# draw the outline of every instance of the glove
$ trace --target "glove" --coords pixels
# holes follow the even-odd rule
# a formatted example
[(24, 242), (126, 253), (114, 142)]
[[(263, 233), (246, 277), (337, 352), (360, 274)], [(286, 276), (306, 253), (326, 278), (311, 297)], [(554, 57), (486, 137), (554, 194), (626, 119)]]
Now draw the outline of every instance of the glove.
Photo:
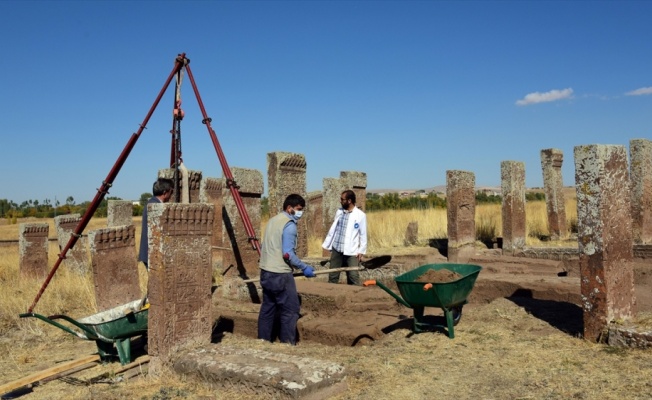
[(302, 271), (304, 276), (309, 278), (316, 277), (316, 275), (313, 268), (309, 266), (306, 266)]

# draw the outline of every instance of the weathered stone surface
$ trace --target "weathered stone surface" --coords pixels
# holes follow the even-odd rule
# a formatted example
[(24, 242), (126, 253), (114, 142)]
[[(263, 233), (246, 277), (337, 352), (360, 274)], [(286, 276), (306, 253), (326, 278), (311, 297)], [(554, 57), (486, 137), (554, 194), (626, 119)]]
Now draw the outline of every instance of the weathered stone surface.
[(48, 254), (49, 246), (48, 242), (49, 226), (47, 223), (21, 223), (19, 227), (19, 269), (22, 276), (32, 276), (36, 277), (45, 275), (48, 271)]
[(404, 241), (404, 245), (408, 246), (417, 244), (418, 242), (418, 227), (419, 229), (418, 221), (411, 221), (408, 225), (406, 229)]
[[(76, 239), (75, 245), (66, 252), (66, 257), (63, 263), (66, 267), (75, 272), (81, 274), (87, 274), (90, 264), (87, 250), (88, 246), (87, 241), (87, 237), (82, 236)], [(54, 217), (55, 226), (57, 233), (59, 248), (62, 249), (66, 247), (75, 231), (81, 220), (80, 214), (70, 214)]]
[(210, 345), (178, 353), (173, 362), (173, 368), (177, 373), (194, 377), (218, 386), (231, 387), (239, 387), (243, 392), (259, 398), (298, 399), (324, 399), (346, 390), (345, 380), (347, 373), (342, 365), (332, 362), (259, 350), (234, 348), (221, 345)]
[(608, 330), (607, 342), (610, 346), (621, 347), (629, 347), (643, 349), (647, 349), (652, 348), (652, 331), (639, 331), (635, 328), (628, 328), (611, 325)]
[(223, 262), (223, 253), (232, 251), (224, 245), (224, 228), (222, 216), (224, 211), (223, 203), (224, 199), (224, 193), (226, 189), (224, 178), (211, 178), (207, 177), (202, 179), (200, 187), (200, 202), (214, 205), (214, 218), (211, 238), (212, 256), (212, 260), (214, 268), (221, 269)]
[(107, 213), (107, 223), (108, 227), (131, 225), (133, 224), (133, 204), (131, 201), (117, 200), (108, 200)]
[[(271, 217), (283, 211), (282, 206), (286, 197), (291, 194), (299, 194), (306, 200), (306, 177), (307, 163), (303, 154), (283, 152), (273, 152), (267, 154), (267, 158), (269, 211)], [(298, 234), (296, 250), (296, 254), (301, 258), (306, 257), (308, 253), (307, 236), (308, 238), (307, 218), (303, 218), (298, 221)]]
[[(223, 253), (223, 269), (228, 276), (259, 276), (259, 251), (253, 247), (244, 225), (243, 219), (239, 212), (236, 202), (229, 188), (224, 193), (224, 211), (222, 216), (225, 228), (224, 242), (226, 247), (230, 247), (232, 251)], [(253, 228), (255, 237), (260, 243), (261, 209), (261, 198), (264, 187), (262, 174), (257, 170), (233, 167), (231, 171), (243, 204)]]
[(575, 146), (575, 178), (577, 191), (579, 255), (584, 322), (584, 337), (589, 340), (598, 340), (603, 334), (612, 320), (629, 320), (634, 313), (635, 303), (632, 260), (633, 256), (632, 245), (631, 199), (628, 170), (627, 155), (624, 146), (606, 145)]
[(446, 172), (447, 196), (447, 222), (448, 244), (448, 259), (452, 262), (465, 263), (473, 255), (475, 251), (474, 247), (476, 234), (475, 231), (475, 177), (473, 172), (450, 170)]
[(632, 205), (633, 239), (635, 243), (642, 244), (648, 244), (652, 243), (652, 141), (645, 139), (632, 139), (630, 142), (630, 174), (632, 193)]
[(542, 168), (547, 211), (548, 227), (551, 238), (555, 240), (566, 235), (567, 225), (565, 207), (565, 199), (563, 191), (563, 182), (561, 170), (563, 162), (563, 152), (558, 149), (545, 149), (541, 151), (541, 164)]
[(212, 270), (210, 236), (213, 230), (214, 209), (212, 205), (201, 203), (189, 204), (160, 203), (148, 205), (149, 262), (148, 297), (151, 305), (148, 316), (148, 338), (149, 354), (164, 363), (177, 347), (193, 343), (210, 343), (212, 322), (211, 311), (211, 302)]
[(308, 208), (305, 216), (307, 224), (307, 235), (320, 238), (324, 237), (324, 230), (323, 199), (323, 195), (321, 191), (316, 191), (307, 194), (306, 203), (307, 201)]
[(115, 226), (89, 232), (90, 251), (95, 293), (96, 307), (98, 312), (114, 308), (142, 297), (139, 283), (138, 266), (135, 245), (135, 226), (131, 225)]
[(516, 161), (503, 161), (501, 164), (501, 185), (503, 198), (502, 201), (502, 223), (503, 241), (502, 248), (504, 253), (510, 255), (524, 248), (526, 236), (526, 210), (525, 187), (525, 163)]

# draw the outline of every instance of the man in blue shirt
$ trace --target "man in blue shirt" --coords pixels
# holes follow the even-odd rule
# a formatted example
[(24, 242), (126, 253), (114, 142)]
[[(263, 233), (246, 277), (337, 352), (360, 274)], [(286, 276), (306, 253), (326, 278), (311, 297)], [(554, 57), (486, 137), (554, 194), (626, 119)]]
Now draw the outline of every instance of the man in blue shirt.
[(296, 328), (300, 310), (300, 305), (292, 268), (300, 269), (306, 277), (315, 277), (313, 268), (299, 259), (295, 252), (297, 240), (297, 222), (302, 215), (305, 201), (298, 193), (287, 196), (283, 204), (283, 211), (270, 219), (266, 226), (261, 248), (260, 269), (260, 282), (263, 292), (263, 298), (258, 320), (258, 338), (272, 341), (274, 324), (278, 316), (279, 326), (279, 340), (284, 343), (296, 345)]
[(138, 260), (142, 262), (148, 270), (148, 230), (147, 205), (154, 203), (168, 203), (174, 191), (174, 184), (173, 180), (165, 178), (158, 178), (153, 185), (153, 197), (150, 198), (143, 208), (141, 236)]

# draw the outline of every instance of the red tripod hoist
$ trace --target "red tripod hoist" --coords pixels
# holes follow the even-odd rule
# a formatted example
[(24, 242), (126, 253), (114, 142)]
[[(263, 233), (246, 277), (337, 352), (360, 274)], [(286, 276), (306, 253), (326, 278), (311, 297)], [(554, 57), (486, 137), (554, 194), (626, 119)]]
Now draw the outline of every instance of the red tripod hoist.
[(184, 70), (187, 74), (203, 117), (202, 122), (206, 126), (214, 147), (226, 180), (226, 184), (230, 191), (242, 220), (249, 242), (254, 250), (260, 255), (260, 245), (239, 192), (239, 188), (234, 179), (223, 152), (211, 124), (212, 120), (206, 112), (189, 65), (190, 61), (186, 56), (184, 52), (176, 57), (174, 67), (136, 133), (133, 133), (120, 155), (99, 189), (93, 200), (84, 214), (45, 280), (27, 312), (31, 313), (69, 250), (74, 246), (104, 198), (127, 158), (147, 124), (172, 80), (176, 76), (176, 83), (173, 113), (173, 120), (170, 163), (170, 167), (174, 169), (175, 194), (176, 202), (180, 202), (179, 177), (179, 171), (181, 160), (181, 134), (180, 123), (184, 116), (181, 106), (180, 88)]

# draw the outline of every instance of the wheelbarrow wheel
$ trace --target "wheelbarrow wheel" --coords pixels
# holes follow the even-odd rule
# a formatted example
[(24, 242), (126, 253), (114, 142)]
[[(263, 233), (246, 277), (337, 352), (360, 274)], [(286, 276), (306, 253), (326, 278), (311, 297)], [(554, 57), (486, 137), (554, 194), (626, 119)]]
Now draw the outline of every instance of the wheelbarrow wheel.
[(453, 314), (453, 324), (456, 325), (458, 324), (462, 316), (462, 306), (457, 306), (452, 308), (451, 309), (451, 310)]

